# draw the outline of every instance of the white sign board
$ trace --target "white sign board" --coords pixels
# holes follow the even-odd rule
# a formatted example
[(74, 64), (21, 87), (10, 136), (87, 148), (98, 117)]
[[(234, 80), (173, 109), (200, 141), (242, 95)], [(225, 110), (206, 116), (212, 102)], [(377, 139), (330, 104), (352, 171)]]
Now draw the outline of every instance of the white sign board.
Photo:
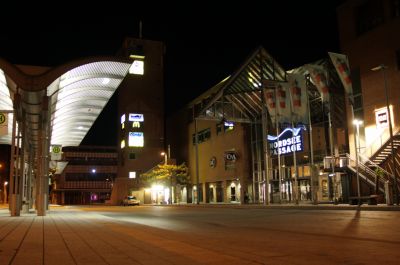
[(133, 121), (136, 122), (134, 121), (143, 122), (144, 120), (144, 116), (143, 114), (133, 113), (129, 113), (129, 121)]
[(7, 135), (8, 133), (8, 113), (0, 113), (0, 136), (3, 135)]
[(378, 129), (382, 129), (390, 127), (388, 121), (389, 123), (388, 111), (386, 107), (384, 108), (380, 108), (382, 109), (375, 110), (376, 124)]
[(51, 160), (61, 160), (62, 158), (62, 154), (61, 149), (62, 151), (62, 146), (60, 145), (52, 145), (51, 148)]

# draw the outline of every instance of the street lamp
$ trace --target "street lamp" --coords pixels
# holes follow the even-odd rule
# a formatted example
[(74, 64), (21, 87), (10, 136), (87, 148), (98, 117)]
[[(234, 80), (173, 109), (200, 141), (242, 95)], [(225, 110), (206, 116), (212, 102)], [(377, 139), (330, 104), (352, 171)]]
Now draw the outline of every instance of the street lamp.
[(396, 169), (395, 152), (393, 142), (393, 134), (392, 123), (391, 114), (389, 106), (388, 92), (387, 83), (386, 73), (385, 69), (388, 67), (383, 64), (380, 65), (371, 69), (373, 71), (382, 71), (384, 80), (384, 85), (386, 100), (386, 106), (388, 114), (389, 131), (390, 135), (391, 154), (392, 158), (393, 169), (394, 183), (393, 187), (394, 191), (394, 196), (395, 196), (394, 200), (395, 202), (394, 203), (398, 205), (399, 203), (398, 191), (397, 182), (397, 173)]
[[(170, 174), (170, 192), (169, 203), (172, 204), (172, 174)], [(167, 164), (168, 160), (168, 156), (166, 152), (161, 152), (161, 156), (164, 156), (164, 165), (167, 165), (168, 163)]]
[(161, 152), (161, 156), (164, 156), (164, 165), (167, 165), (168, 157), (166, 152)]
[(357, 131), (356, 140), (357, 146), (355, 147), (356, 159), (356, 169), (357, 187), (358, 205), (362, 204), (361, 203), (360, 196), (360, 188), (359, 169), (359, 157), (360, 140), (359, 130), (359, 126), (363, 124), (363, 121), (355, 119), (354, 121), (353, 119), (353, 124), (356, 125), (356, 133)]
[(8, 181), (5, 181), (4, 184), (4, 203), (7, 203), (7, 189)]

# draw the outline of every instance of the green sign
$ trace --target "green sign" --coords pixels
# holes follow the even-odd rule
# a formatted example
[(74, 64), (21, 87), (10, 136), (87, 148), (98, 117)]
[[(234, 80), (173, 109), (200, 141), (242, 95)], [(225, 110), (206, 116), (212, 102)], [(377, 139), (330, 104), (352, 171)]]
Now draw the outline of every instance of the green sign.
[(6, 117), (4, 113), (0, 113), (0, 125), (6, 122)]
[(57, 154), (61, 152), (61, 146), (53, 146), (52, 151), (53, 153)]

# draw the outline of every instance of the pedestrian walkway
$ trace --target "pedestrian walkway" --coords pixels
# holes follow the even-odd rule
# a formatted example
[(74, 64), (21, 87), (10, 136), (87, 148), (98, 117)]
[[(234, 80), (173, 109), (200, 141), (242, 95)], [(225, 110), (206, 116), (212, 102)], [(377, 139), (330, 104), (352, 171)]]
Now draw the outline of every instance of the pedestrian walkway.
[(162, 249), (152, 249), (150, 244), (144, 244), (130, 236), (138, 230), (137, 225), (116, 221), (101, 215), (84, 212), (67, 207), (60, 207), (49, 211), (47, 216), (38, 216), (34, 213), (23, 214), (19, 217), (10, 217), (7, 209), (0, 209), (0, 265), (24, 265), (28, 264), (37, 265), (43, 264), (50, 265), (71, 265), (75, 264), (90, 265), (96, 265), (111, 264), (115, 265), (146, 264), (194, 264), (191, 260), (183, 258), (176, 260), (174, 254)]
[(374, 211), (400, 211), (400, 206), (396, 205), (389, 205), (383, 204), (373, 205), (363, 204), (359, 206), (358, 205), (340, 204), (326, 203), (322, 204), (300, 203), (297, 205), (293, 203), (284, 203), (280, 204), (278, 203), (267, 205), (260, 204), (256, 204), (218, 203), (208, 203), (206, 204), (202, 203), (198, 204), (187, 203), (183, 204), (163, 205), (155, 205), (158, 206), (167, 206), (190, 207), (220, 207), (243, 208), (255, 208), (262, 209), (260, 208), (269, 209), (290, 209), (313, 210), (351, 210)]
[[(52, 206), (46, 216), (37, 216), (34, 211), (17, 217), (10, 217), (7, 205), (1, 205), (0, 210), (0, 265), (24, 265), (28, 263), (34, 265), (68, 265), (72, 264), (93, 265), (110, 264), (114, 265), (157, 264), (227, 264), (257, 264), (249, 260), (244, 261), (210, 249), (203, 249), (177, 238), (177, 234), (168, 234), (168, 231), (160, 230), (156, 234), (142, 225), (138, 208), (128, 207), (93, 206), (89, 205), (84, 207), (66, 206)], [(376, 210), (380, 211), (399, 210), (399, 206), (390, 206), (382, 205), (374, 206), (362, 205), (361, 207), (345, 205), (277, 205), (266, 206), (256, 205), (188, 204), (184, 205), (165, 205), (160, 207), (194, 207), (204, 208), (209, 207), (242, 208), (262, 208), (267, 210), (280, 209), (329, 210)], [(134, 216), (139, 219), (135, 222), (127, 222), (122, 219), (107, 217), (107, 213), (99, 214), (106, 209), (121, 212), (127, 217)], [(205, 262), (206, 257), (212, 257), (213, 262)], [(148, 208), (159, 206), (148, 206)]]

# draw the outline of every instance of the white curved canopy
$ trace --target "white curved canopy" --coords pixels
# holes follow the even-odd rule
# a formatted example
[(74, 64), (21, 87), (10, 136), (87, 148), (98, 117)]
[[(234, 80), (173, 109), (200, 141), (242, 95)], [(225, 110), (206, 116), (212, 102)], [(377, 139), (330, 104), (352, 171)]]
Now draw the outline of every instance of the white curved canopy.
[[(46, 92), (51, 102), (50, 109), (51, 121), (50, 119), (51, 140), (51, 144), (58, 144), (64, 146), (78, 146), (81, 142), (101, 112), (128, 72), (130, 64), (121, 62), (111, 61), (100, 61), (81, 65), (67, 72), (52, 82), (47, 88)], [(24, 95), (29, 109), (26, 110), (33, 116), (27, 122), (34, 122), (27, 126), (31, 128), (30, 134), (37, 136), (38, 120), (40, 109), (37, 104), (28, 104), (36, 101), (36, 98), (40, 98), (40, 92), (34, 92), (26, 91)], [(10, 89), (4, 71), (0, 70), (0, 111), (12, 112), (14, 108), (10, 93)], [(8, 116), (8, 135), (0, 135), (0, 144), (11, 144), (12, 126), (13, 115), (11, 112)]]
[[(8, 88), (4, 72), (0, 69), (0, 112), (5, 111), (13, 111), (13, 105), (10, 94), (9, 88)], [(12, 126), (13, 114), (9, 112), (8, 117), (8, 134), (6, 135), (0, 135), (0, 144), (10, 144), (11, 142)]]
[(83, 65), (75, 68), (67, 72), (53, 82), (47, 89), (47, 95), (51, 97), (51, 126), (52, 130), (51, 137), (51, 144), (59, 144), (63, 146), (78, 146), (81, 142), (106, 104), (127, 74), (130, 64), (125, 63), (104, 61), (105, 62), (96, 62)]

